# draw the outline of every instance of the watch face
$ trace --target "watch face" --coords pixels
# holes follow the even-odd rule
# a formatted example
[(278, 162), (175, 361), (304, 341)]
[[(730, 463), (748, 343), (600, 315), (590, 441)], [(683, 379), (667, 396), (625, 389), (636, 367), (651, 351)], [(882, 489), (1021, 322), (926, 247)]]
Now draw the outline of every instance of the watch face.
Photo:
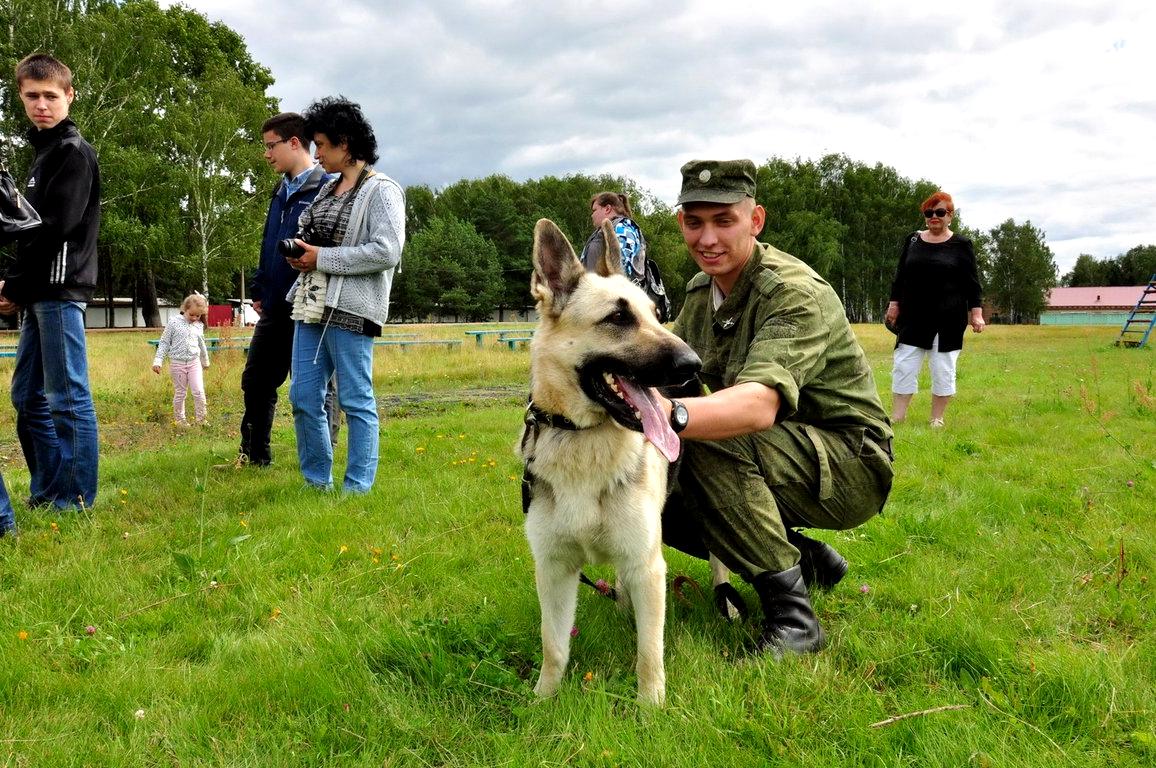
[(680, 401), (672, 401), (671, 422), (673, 430), (677, 433), (681, 431), (687, 426), (689, 415), (685, 406)]

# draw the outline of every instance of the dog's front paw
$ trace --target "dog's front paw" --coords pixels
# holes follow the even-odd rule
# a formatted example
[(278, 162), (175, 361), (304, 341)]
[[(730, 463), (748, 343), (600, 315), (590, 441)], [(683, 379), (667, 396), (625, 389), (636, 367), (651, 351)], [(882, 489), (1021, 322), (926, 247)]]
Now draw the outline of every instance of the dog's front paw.
[(638, 703), (643, 706), (654, 707), (663, 707), (665, 702), (665, 688), (663, 684), (652, 686), (640, 686), (638, 691), (637, 698)]
[(534, 693), (541, 698), (549, 698), (555, 696), (560, 687), (560, 680), (554, 680), (552, 681), (546, 680), (544, 676), (540, 676), (538, 681), (534, 688)]

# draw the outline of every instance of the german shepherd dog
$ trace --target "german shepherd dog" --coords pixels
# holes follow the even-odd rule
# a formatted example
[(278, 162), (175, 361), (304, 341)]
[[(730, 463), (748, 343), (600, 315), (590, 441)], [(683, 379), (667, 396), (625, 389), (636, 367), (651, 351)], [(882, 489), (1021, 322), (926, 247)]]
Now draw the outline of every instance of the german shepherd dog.
[(535, 227), (531, 289), (540, 319), (531, 344), (531, 396), (520, 446), (526, 472), (523, 486), (526, 534), (534, 557), (544, 659), (535, 692), (544, 698), (557, 692), (568, 661), (580, 571), (584, 564), (612, 562), (616, 570), (616, 590), (621, 607), (633, 609), (638, 638), (636, 664), (639, 702), (661, 706), (665, 696), (663, 649), (666, 568), (662, 553), (661, 515), (666, 496), (669, 463), (676, 460), (681, 446), (650, 389), (691, 380), (702, 364), (693, 350), (658, 322), (654, 305), (644, 292), (622, 274), (619, 244), (609, 223), (603, 225), (605, 247), (595, 272), (586, 272), (567, 239), (554, 223), (542, 218)]

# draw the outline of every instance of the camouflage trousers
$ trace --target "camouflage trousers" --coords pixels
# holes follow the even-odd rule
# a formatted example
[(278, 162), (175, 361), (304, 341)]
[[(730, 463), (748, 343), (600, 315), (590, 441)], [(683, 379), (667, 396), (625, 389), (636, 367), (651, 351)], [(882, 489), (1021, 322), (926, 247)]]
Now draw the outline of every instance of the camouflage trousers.
[(763, 432), (717, 441), (684, 441), (679, 473), (663, 513), (663, 537), (666, 544), (701, 559), (712, 553), (747, 581), (764, 572), (781, 572), (799, 563), (799, 551), (786, 539), (786, 528), (850, 529), (880, 513), (891, 488), (893, 475), (890, 442), (880, 445), (861, 428), (830, 430), (788, 421)]

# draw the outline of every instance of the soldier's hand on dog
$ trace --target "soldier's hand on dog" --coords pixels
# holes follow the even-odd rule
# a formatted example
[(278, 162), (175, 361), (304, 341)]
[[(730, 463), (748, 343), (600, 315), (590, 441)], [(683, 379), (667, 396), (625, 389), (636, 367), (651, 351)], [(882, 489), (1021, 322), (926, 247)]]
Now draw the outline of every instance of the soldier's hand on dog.
[(295, 243), (304, 251), (299, 257), (287, 257), (287, 261), (292, 268), (302, 272), (310, 272), (316, 270), (319, 247), (314, 245), (309, 244), (300, 239), (295, 239)]

